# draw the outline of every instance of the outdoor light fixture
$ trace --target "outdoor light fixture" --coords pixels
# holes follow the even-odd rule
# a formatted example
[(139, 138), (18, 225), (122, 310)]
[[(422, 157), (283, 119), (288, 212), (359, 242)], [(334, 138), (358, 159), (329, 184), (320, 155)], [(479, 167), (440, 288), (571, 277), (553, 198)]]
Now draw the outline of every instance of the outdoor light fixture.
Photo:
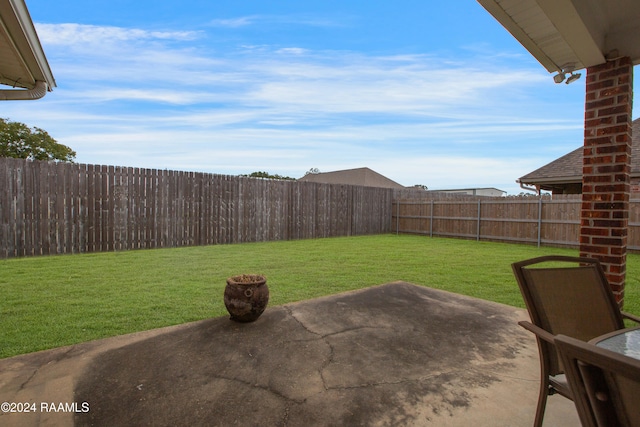
[(570, 76), (567, 78), (565, 84), (569, 84), (577, 80), (581, 77), (581, 74), (579, 73), (575, 73), (571, 72)]
[[(574, 63), (568, 63), (563, 66), (553, 78), (554, 82), (557, 84), (561, 83), (565, 80), (565, 84), (569, 84), (577, 80), (581, 77), (581, 73), (574, 73), (575, 67)], [(569, 75), (567, 78), (567, 73)]]

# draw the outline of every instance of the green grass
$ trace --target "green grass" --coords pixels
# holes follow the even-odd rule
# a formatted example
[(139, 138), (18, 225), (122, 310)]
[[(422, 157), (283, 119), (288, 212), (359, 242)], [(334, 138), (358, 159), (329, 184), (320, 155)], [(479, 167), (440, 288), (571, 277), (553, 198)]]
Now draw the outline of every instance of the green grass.
[[(267, 276), (270, 293), (270, 306), (401, 280), (519, 307), (524, 306), (510, 268), (512, 262), (541, 255), (554, 253), (577, 255), (575, 250), (416, 236), (377, 235), (369, 236), (136, 251), (12, 259), (0, 261), (0, 358), (111, 336), (208, 318), (227, 315), (222, 298), (226, 277), (244, 273), (259, 273)], [(627, 291), (625, 301), (625, 310), (640, 314), (639, 255), (630, 255), (628, 261)]]

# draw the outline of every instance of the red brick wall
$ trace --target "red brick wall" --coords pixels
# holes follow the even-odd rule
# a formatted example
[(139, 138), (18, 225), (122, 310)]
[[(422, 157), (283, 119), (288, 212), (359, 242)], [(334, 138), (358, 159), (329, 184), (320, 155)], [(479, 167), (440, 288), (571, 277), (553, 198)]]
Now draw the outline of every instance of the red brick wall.
[(625, 280), (629, 207), (631, 139), (633, 67), (629, 57), (624, 57), (604, 64), (588, 68), (586, 82), (585, 122), (582, 206), (580, 237), (580, 251), (582, 256), (588, 256), (600, 259), (618, 302), (623, 305)]

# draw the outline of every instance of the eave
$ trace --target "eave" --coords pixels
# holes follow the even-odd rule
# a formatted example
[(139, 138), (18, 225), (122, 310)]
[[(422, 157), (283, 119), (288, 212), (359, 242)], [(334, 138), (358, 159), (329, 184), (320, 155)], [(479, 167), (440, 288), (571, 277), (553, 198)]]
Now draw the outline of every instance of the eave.
[(549, 72), (576, 70), (602, 64), (609, 58), (622, 56), (631, 58), (634, 64), (640, 63), (640, 1), (632, 0), (478, 0), (478, 2), (526, 48)]
[[(24, 0), (0, 0), (0, 84), (16, 88), (31, 90), (37, 90), (46, 84), (46, 89), (50, 90), (57, 86)], [(14, 92), (23, 92), (19, 89)], [(4, 90), (5, 93), (12, 92)]]

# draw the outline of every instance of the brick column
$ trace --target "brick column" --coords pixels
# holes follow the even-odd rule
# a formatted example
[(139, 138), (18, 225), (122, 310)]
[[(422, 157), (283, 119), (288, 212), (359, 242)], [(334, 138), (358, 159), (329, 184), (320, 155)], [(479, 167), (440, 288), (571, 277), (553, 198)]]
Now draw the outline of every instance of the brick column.
[(630, 186), (630, 173), (633, 67), (630, 58), (624, 57), (587, 69), (586, 89), (582, 205), (580, 236), (580, 255), (598, 258), (604, 267), (607, 277), (618, 302), (622, 306), (624, 301)]

